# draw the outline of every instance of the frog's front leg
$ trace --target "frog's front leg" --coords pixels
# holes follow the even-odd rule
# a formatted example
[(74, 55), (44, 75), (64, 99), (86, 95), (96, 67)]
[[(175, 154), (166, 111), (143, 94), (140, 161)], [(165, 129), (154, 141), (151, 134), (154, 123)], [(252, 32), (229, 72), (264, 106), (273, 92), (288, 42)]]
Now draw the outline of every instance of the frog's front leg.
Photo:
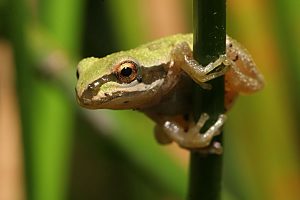
[(211, 88), (210, 84), (204, 83), (206, 82), (213, 79), (223, 75), (225, 74), (229, 67), (229, 62), (227, 59), (226, 55), (220, 55), (218, 59), (213, 62), (212, 62), (205, 66), (200, 65), (193, 57), (193, 54), (191, 49), (188, 44), (189, 43), (183, 42), (178, 44), (177, 44), (172, 51), (171, 54), (172, 59), (174, 63), (174, 65), (178, 66), (184, 71), (197, 83), (202, 87), (205, 89), (209, 89)]
[(188, 127), (184, 129), (183, 125), (176, 120), (171, 119), (173, 118), (166, 119), (164, 123), (157, 125), (155, 129), (155, 136), (159, 143), (163, 144), (167, 144), (173, 141), (177, 143), (180, 146), (184, 148), (202, 153), (217, 154), (222, 154), (222, 145), (218, 142), (211, 142), (213, 138), (221, 133), (221, 129), (226, 119), (226, 115), (222, 114), (218, 117), (217, 121), (206, 131), (203, 133), (199, 133), (202, 128), (209, 118), (208, 114), (204, 113), (200, 117), (197, 123), (190, 121)]

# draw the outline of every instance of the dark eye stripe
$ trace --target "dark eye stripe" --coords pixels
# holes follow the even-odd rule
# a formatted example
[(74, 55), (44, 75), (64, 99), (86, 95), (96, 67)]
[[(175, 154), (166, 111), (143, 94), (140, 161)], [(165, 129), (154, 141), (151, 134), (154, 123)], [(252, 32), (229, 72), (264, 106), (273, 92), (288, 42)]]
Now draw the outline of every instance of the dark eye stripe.
[[(139, 82), (143, 82), (145, 84), (149, 85), (153, 83), (155, 81), (159, 79), (165, 78), (167, 74), (167, 64), (163, 65), (155, 66), (149, 68), (141, 66), (140, 71), (138, 76), (139, 78)], [(102, 85), (108, 82), (115, 82), (120, 84), (124, 83), (116, 77), (115, 73), (110, 73), (112, 74), (105, 75), (102, 77), (96, 80), (90, 84), (88, 86), (84, 91), (82, 95), (83, 98), (87, 99), (91, 99), (98, 94), (99, 91)]]
[(158, 66), (154, 66), (150, 68), (142, 67), (140, 75), (141, 75), (142, 81), (142, 82), (146, 84), (150, 84), (159, 79), (162, 79), (166, 77), (168, 71), (169, 63), (165, 64), (159, 65)]
[(86, 99), (90, 99), (94, 96), (97, 95), (102, 85), (108, 82), (112, 82), (111, 81), (115, 82), (119, 82), (114, 74), (112, 73), (113, 74), (106, 75), (96, 80), (90, 84), (88, 86), (84, 91), (82, 95), (82, 97)]

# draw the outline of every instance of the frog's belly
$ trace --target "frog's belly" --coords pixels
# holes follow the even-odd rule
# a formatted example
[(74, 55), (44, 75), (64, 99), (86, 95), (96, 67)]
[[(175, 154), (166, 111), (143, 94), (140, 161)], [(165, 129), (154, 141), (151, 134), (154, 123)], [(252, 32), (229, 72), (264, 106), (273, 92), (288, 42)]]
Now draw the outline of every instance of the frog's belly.
[[(151, 107), (146, 109), (148, 111), (147, 112), (164, 115), (182, 115), (186, 114), (191, 113), (192, 109), (193, 109), (192, 105), (194, 104), (193, 99), (194, 99), (193, 94), (193, 88), (195, 83), (187, 76), (182, 76), (181, 80), (177, 83), (175, 87), (166, 95), (163, 97), (159, 104), (152, 106)], [(229, 110), (232, 105), (233, 105), (234, 101), (238, 95), (238, 92), (231, 90), (231, 89), (228, 85), (228, 81), (226, 75), (225, 76), (225, 100), (224, 104), (226, 111)]]
[(194, 85), (193, 81), (188, 77), (187, 76), (183, 76), (173, 89), (164, 96), (159, 103), (159, 104), (152, 106), (149, 108), (147, 108), (147, 112), (164, 115), (176, 115), (190, 113), (191, 109), (191, 105), (193, 104), (192, 100), (193, 100), (192, 92)]

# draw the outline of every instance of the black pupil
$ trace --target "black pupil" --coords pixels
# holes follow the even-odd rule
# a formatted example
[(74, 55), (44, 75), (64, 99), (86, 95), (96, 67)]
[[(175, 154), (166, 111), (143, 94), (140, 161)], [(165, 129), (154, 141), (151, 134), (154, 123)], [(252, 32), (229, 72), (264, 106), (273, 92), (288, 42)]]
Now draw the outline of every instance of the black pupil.
[(132, 68), (126, 67), (121, 70), (121, 75), (127, 77), (131, 75), (132, 73)]

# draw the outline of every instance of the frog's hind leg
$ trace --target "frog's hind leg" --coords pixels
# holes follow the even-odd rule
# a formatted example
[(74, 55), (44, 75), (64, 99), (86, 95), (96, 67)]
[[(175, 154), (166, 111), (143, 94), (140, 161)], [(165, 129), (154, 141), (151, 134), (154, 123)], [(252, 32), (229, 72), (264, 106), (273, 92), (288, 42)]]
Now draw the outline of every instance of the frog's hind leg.
[(226, 47), (227, 45), (226, 52), (230, 68), (226, 74), (225, 78), (227, 90), (245, 93), (252, 93), (259, 90), (263, 88), (264, 84), (264, 79), (262, 75), (258, 70), (254, 61), (249, 52), (240, 44), (236, 41), (228, 36), (227, 35), (226, 42)]
[(180, 146), (186, 149), (200, 151), (198, 152), (204, 151), (216, 153), (220, 153), (221, 146), (217, 145), (211, 144), (213, 138), (221, 133), (221, 129), (226, 119), (226, 115), (220, 114), (216, 122), (207, 130), (203, 133), (199, 133), (199, 132), (209, 118), (208, 114), (204, 113), (200, 117), (197, 123), (191, 122), (190, 126), (189, 126), (188, 130), (184, 130), (184, 128), (174, 121), (169, 120), (165, 122), (163, 126), (164, 132), (171, 140), (175, 141)]
[(197, 83), (202, 87), (205, 89), (209, 89), (212, 87), (208, 84), (204, 82), (214, 79), (225, 74), (228, 69), (229, 65), (226, 55), (220, 55), (218, 59), (216, 61), (212, 62), (205, 66), (200, 65), (193, 57), (192, 52), (187, 42), (183, 42), (178, 44), (174, 47), (174, 48), (171, 53), (171, 56), (175, 64), (179, 66), (184, 71)]
[(256, 69), (252, 70), (250, 69), (246, 70), (240, 65), (245, 65), (240, 63), (236, 61), (230, 61), (230, 69), (227, 73), (225, 77), (226, 85), (227, 89), (233, 91), (249, 94), (257, 91), (262, 89), (264, 85), (264, 79), (262, 75), (258, 72), (256, 72)]

